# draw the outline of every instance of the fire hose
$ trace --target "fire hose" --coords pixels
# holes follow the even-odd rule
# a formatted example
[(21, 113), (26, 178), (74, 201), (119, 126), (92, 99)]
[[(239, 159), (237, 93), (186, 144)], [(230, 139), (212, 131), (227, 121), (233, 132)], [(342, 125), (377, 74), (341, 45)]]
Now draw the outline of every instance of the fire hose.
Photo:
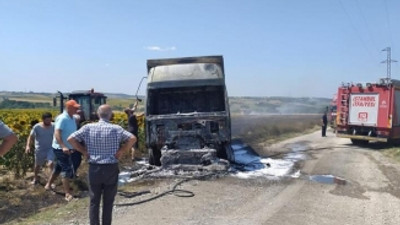
[[(212, 176), (217, 174), (215, 173), (209, 173), (207, 174), (198, 176), (194, 176), (180, 180), (169, 190), (165, 191), (154, 196), (143, 200), (133, 202), (123, 203), (116, 203), (113, 205), (118, 206), (131, 206), (140, 204), (154, 200), (166, 195), (171, 194), (172, 194), (178, 197), (193, 197), (196, 195), (191, 191), (186, 190), (182, 189), (179, 189), (178, 186), (186, 182), (193, 180), (201, 180)], [(131, 193), (129, 192), (119, 192), (119, 195), (128, 198), (136, 197), (141, 195), (150, 193), (151, 192), (147, 190), (145, 191)]]

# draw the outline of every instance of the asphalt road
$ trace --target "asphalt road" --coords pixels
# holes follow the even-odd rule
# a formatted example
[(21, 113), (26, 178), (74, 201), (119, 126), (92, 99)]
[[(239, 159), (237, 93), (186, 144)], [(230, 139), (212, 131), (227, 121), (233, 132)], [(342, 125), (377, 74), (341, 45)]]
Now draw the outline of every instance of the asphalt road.
[[(182, 198), (170, 195), (145, 203), (133, 206), (115, 208), (113, 224), (123, 225), (142, 224), (186, 224), (247, 224), (302, 224), (306, 225), (315, 224), (361, 224), (400, 224), (400, 165), (382, 155), (375, 144), (368, 148), (353, 146), (349, 140), (336, 138), (331, 132), (326, 138), (320, 137), (320, 131), (292, 139), (270, 146), (255, 148), (260, 154), (277, 158), (292, 150), (288, 146), (298, 145), (303, 146), (305, 158), (297, 162), (292, 172), (301, 175), (297, 177), (286, 176), (282, 177), (259, 177), (248, 179), (240, 179), (234, 176), (226, 176), (221, 178), (202, 181), (190, 181), (182, 184), (180, 188), (192, 191), (196, 196), (189, 198)], [(179, 180), (173, 179), (153, 183), (148, 186), (142, 186), (137, 189), (149, 188), (154, 195), (168, 189)], [(312, 181), (309, 176), (330, 175), (345, 179), (335, 183), (324, 180)], [(116, 202), (129, 201), (118, 197)]]

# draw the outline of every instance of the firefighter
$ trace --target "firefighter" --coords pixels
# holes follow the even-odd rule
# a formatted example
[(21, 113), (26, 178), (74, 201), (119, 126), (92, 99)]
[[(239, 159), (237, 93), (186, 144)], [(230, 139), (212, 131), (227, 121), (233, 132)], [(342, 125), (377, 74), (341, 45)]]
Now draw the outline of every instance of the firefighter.
[(326, 137), (326, 132), (328, 120), (327, 119), (327, 111), (325, 111), (321, 119), (322, 125), (321, 123), (322, 133), (322, 137)]

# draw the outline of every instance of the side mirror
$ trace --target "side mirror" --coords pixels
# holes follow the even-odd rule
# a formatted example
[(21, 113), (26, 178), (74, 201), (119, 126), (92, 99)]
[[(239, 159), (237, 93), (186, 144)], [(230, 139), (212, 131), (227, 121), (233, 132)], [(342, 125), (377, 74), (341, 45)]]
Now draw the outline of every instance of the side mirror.
[(57, 105), (57, 97), (54, 97), (53, 100), (53, 106), (56, 107)]

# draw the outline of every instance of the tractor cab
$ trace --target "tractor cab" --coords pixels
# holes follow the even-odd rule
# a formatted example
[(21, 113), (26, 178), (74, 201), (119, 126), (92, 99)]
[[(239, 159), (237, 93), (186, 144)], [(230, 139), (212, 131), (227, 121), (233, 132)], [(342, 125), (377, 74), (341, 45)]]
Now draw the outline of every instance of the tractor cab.
[[(94, 92), (94, 89), (92, 89), (88, 91), (74, 91), (68, 94), (69, 95), (65, 99), (71, 100), (72, 99), (76, 101), (77, 103), (81, 105), (80, 110), (81, 110), (80, 117), (81, 115), (81, 120), (82, 122), (87, 121), (93, 121), (98, 119), (96, 112), (99, 106), (103, 104), (106, 104), (106, 100), (107, 96), (106, 96), (102, 93), (98, 92)], [(60, 108), (61, 113), (63, 110), (63, 102), (64, 98), (62, 94), (62, 93), (59, 92), (61, 101)]]

